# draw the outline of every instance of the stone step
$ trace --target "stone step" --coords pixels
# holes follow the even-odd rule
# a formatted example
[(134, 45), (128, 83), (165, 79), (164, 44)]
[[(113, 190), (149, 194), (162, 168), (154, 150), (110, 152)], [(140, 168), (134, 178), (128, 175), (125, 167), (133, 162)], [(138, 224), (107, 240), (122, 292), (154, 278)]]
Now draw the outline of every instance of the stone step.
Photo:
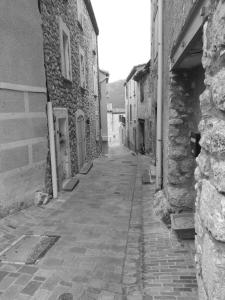
[(142, 184), (150, 184), (151, 182), (151, 177), (150, 170), (144, 170), (143, 174), (142, 175)]
[(84, 175), (88, 174), (91, 169), (93, 166), (93, 162), (91, 161), (86, 163), (85, 163), (83, 167), (82, 168), (79, 173)]
[(79, 183), (79, 179), (77, 177), (73, 177), (67, 180), (63, 183), (63, 190), (66, 191), (72, 191)]
[(182, 212), (184, 213), (176, 214), (171, 214), (171, 227), (177, 234), (180, 239), (194, 239), (195, 237), (194, 215), (194, 213), (192, 212)]

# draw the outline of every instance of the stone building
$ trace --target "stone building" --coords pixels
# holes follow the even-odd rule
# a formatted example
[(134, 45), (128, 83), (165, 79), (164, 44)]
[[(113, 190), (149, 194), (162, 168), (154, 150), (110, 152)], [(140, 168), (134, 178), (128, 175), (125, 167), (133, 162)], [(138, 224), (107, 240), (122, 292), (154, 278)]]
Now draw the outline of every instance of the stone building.
[(137, 140), (138, 150), (144, 153), (155, 153), (155, 104), (152, 103), (151, 93), (151, 89), (150, 84), (151, 84), (150, 73), (150, 61), (142, 67), (139, 71), (137, 71), (133, 78), (137, 83), (137, 127), (136, 136)]
[(35, 191), (44, 189), (44, 179), (47, 150), (47, 139), (46, 96), (46, 84), (43, 54), (43, 42), (41, 24), (41, 18), (38, 6), (38, 1), (34, 0), (20, 0), (14, 1), (2, 0), (0, 3), (0, 42), (1, 46), (0, 57), (0, 217), (33, 203)]
[[(99, 96), (98, 75), (98, 54), (97, 37), (99, 32), (92, 6), (90, 0), (58, 0), (54, 1), (40, 0), (40, 5), (44, 42), (44, 56), (47, 84), (48, 96), (53, 105), (56, 139), (56, 147), (58, 186), (61, 188), (66, 180), (80, 171), (86, 162), (88, 162), (98, 155), (101, 149), (100, 114)], [(50, 163), (47, 172), (47, 185), (49, 191), (51, 186)]]
[(103, 153), (106, 153), (108, 148), (108, 133), (107, 114), (107, 105), (109, 97), (109, 89), (108, 85), (109, 77), (109, 72), (99, 69), (99, 79), (101, 98), (100, 96), (101, 118), (101, 131), (102, 145), (102, 149)]
[(125, 129), (123, 119), (125, 116), (125, 109), (123, 108), (114, 108), (112, 103), (107, 104), (107, 115), (108, 139), (108, 143), (109, 147), (119, 146), (124, 144)]
[(151, 85), (150, 72), (150, 61), (146, 64), (135, 66), (133, 68), (128, 76), (124, 85), (125, 87), (125, 97), (126, 119), (126, 134), (127, 146), (134, 151), (138, 151), (143, 153), (153, 151), (154, 153), (155, 135), (155, 110), (154, 105), (151, 98), (151, 90), (150, 83)]
[(168, 1), (160, 0), (152, 0), (152, 76), (154, 84), (153, 95), (157, 101), (157, 188), (162, 190), (156, 196), (156, 209), (164, 218), (173, 212), (195, 211), (195, 235), (197, 276), (199, 288), (199, 299), (225, 299), (224, 281), (225, 277), (225, 229), (224, 198), (225, 160), (224, 153), (225, 123), (224, 113), (225, 107), (224, 88), (225, 70), (224, 72), (225, 56), (224, 24), (225, 5), (224, 1), (204, 0), (172, 0)]

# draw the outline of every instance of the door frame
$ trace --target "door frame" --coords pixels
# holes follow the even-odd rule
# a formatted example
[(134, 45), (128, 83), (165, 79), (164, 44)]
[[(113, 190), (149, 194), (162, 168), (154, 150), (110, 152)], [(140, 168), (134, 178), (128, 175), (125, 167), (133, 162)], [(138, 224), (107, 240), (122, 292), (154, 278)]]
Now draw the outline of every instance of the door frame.
[(78, 139), (79, 134), (78, 129), (78, 119), (81, 115), (84, 119), (84, 129), (83, 127), (84, 131), (84, 157), (85, 157), (84, 161), (86, 161), (86, 127), (85, 116), (84, 112), (80, 109), (78, 109), (75, 114), (76, 126), (76, 131), (77, 147), (77, 156), (78, 160), (77, 158), (78, 166), (78, 171), (80, 171), (81, 167), (82, 169), (81, 162), (79, 160), (80, 156), (80, 152), (79, 148)]
[(71, 177), (71, 165), (70, 148), (69, 133), (68, 112), (67, 108), (66, 108), (57, 107), (53, 108), (55, 128), (55, 135), (56, 139), (55, 140), (56, 148), (57, 168), (58, 185), (59, 189), (61, 189), (63, 184), (63, 180), (64, 179), (60, 178), (59, 169), (58, 170), (60, 162), (62, 163), (61, 160), (61, 153), (59, 133), (59, 120), (61, 119), (65, 119), (65, 138), (66, 146), (68, 161), (66, 179)]

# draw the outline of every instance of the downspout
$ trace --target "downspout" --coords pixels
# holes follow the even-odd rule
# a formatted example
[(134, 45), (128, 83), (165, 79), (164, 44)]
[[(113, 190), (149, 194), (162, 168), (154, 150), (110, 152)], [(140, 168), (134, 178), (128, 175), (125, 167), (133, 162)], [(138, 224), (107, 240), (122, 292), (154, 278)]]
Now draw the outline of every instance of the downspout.
[(162, 99), (163, 93), (162, 89), (163, 75), (163, 0), (158, 0), (158, 67), (157, 94), (157, 132), (156, 153), (156, 189), (158, 190), (162, 188)]
[(56, 158), (55, 142), (54, 129), (54, 124), (53, 115), (52, 102), (50, 101), (48, 96), (47, 109), (48, 123), (49, 137), (50, 151), (51, 165), (52, 183), (53, 193), (53, 197), (54, 199), (57, 198), (58, 194), (57, 177)]

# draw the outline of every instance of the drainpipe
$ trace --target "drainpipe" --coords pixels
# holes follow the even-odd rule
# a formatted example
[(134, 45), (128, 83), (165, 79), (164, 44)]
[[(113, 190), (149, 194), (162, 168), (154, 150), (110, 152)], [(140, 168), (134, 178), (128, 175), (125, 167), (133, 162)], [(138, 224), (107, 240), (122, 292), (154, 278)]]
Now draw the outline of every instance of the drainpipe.
[(54, 124), (53, 115), (52, 102), (48, 101), (47, 104), (47, 112), (48, 120), (49, 138), (50, 150), (51, 164), (52, 182), (53, 193), (53, 197), (54, 199), (57, 198), (58, 194), (57, 177), (56, 158), (55, 142), (54, 131)]
[(157, 91), (157, 133), (156, 154), (156, 189), (161, 189), (162, 187), (162, 92), (163, 70), (163, 18), (163, 0), (158, 0), (158, 70)]

